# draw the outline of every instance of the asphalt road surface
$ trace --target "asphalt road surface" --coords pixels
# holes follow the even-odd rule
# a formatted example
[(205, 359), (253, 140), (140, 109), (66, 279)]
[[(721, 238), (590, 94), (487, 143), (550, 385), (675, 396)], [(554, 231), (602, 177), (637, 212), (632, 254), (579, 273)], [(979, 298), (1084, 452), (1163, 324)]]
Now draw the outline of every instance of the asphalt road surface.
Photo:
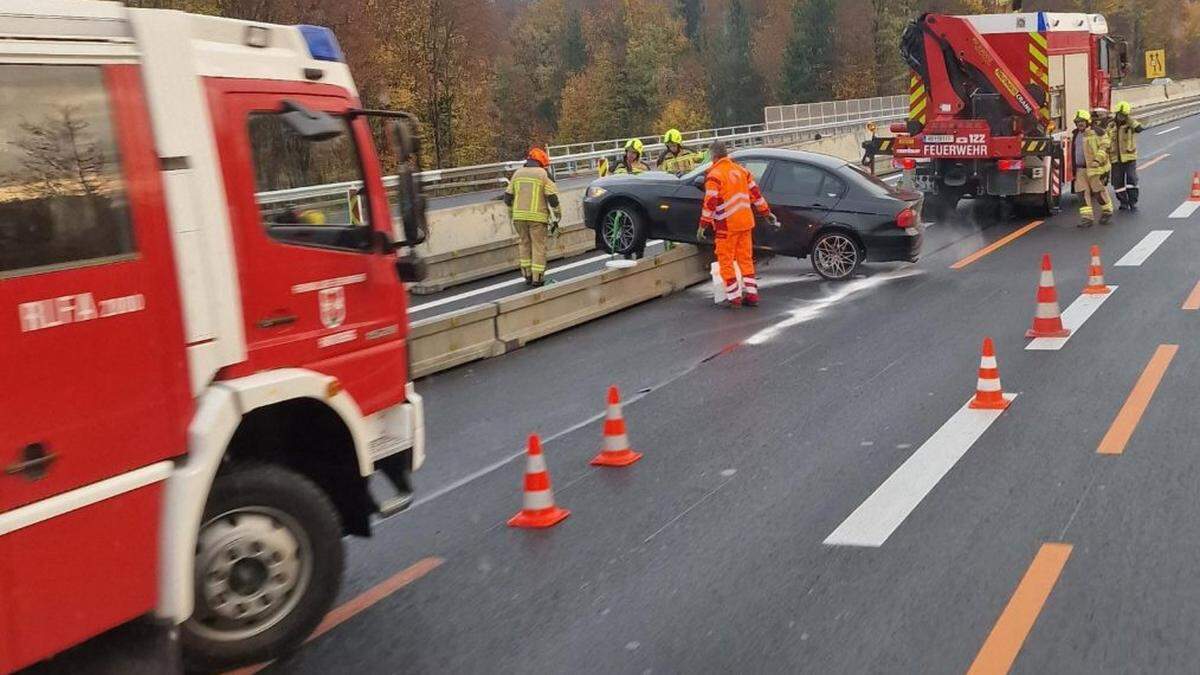
[[(339, 622), (269, 673), (702, 673), (706, 672), (917, 673), (1005, 672), (1046, 673), (1196, 672), (1200, 594), (1195, 579), (1200, 550), (1200, 460), (1195, 396), (1200, 360), (1197, 341), (1200, 217), (1168, 218), (1186, 198), (1200, 143), (1200, 118), (1189, 118), (1170, 133), (1142, 135), (1142, 209), (1102, 228), (1077, 229), (1073, 210), (1028, 228), (1029, 220), (980, 225), (965, 207), (956, 220), (931, 226), (919, 264), (868, 266), (850, 283), (823, 283), (799, 261), (779, 260), (762, 272), (763, 306), (726, 311), (713, 305), (704, 284), (536, 342), (520, 351), (432, 376), (417, 383), (428, 404), (429, 460), (416, 479), (419, 501), (408, 513), (380, 523), (374, 539), (352, 541)], [(547, 531), (513, 530), (504, 523), (520, 507), (524, 440), (531, 431), (542, 434), (559, 505), (572, 510), (569, 519)], [(1058, 349), (1026, 350), (1042, 252), (1053, 254), (1059, 299), (1077, 330)], [(646, 457), (627, 469), (597, 469), (586, 464), (600, 446), (605, 389), (620, 386), (632, 442)], [(962, 410), (974, 391), (982, 337), (995, 338), (1003, 390), (1017, 397), (1003, 413)], [(1107, 282), (1118, 287), (1102, 301), (1079, 299), (1092, 243), (1101, 246)]]

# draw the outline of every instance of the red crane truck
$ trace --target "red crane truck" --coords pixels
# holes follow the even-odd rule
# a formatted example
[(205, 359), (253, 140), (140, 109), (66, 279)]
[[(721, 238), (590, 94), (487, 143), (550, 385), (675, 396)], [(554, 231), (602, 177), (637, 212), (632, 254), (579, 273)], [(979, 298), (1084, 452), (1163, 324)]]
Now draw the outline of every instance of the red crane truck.
[[(423, 269), (411, 248), (424, 237), (424, 204), (413, 176), (414, 122), (404, 113), (363, 110), (335, 36), (323, 27), (270, 25), (86, 0), (0, 0), (0, 442), (0, 673), (22, 668), (137, 618), (156, 618), (179, 633), (186, 664), (206, 670), (265, 660), (298, 645), (322, 619), (337, 594), (343, 566), (343, 535), (369, 535), (373, 515), (401, 510), (409, 503), (409, 473), (422, 465), (425, 450), (423, 404), (408, 376), (405, 280), (416, 280)], [(388, 136), (400, 168), (385, 186), (373, 137)]]
[(1110, 107), (1111, 84), (1121, 78), (1127, 67), (1126, 42), (1110, 37), (1104, 16), (1078, 13), (1018, 13), (964, 16), (924, 14), (906, 28), (901, 40), (901, 54), (911, 70), (908, 121), (891, 126), (894, 136), (872, 138), (863, 144), (869, 161), (877, 154), (892, 154), (897, 167), (912, 172), (917, 188), (926, 194), (925, 204), (935, 218), (951, 210), (964, 197), (1004, 198), (1050, 215), (1057, 210), (1063, 185), (1073, 179), (1069, 148), (1074, 110)]

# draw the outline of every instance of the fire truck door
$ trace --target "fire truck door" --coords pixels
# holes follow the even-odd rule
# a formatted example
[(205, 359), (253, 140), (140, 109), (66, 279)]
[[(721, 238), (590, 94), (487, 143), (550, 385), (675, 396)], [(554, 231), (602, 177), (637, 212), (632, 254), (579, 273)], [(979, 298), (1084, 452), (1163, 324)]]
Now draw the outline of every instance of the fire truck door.
[(135, 65), (0, 65), (0, 212), (0, 362), (3, 372), (0, 402), (0, 671), (20, 667), (154, 608), (160, 485), (171, 468), (167, 459), (185, 452), (186, 417), (190, 399), (172, 258), (154, 150), (138, 69)]
[[(214, 81), (209, 85), (235, 234), (249, 356), (246, 372), (282, 367), (305, 367), (337, 378), (367, 414), (402, 401), (405, 387), (404, 296), (390, 255), (381, 254), (377, 243), (392, 229), (386, 198), (381, 193), (378, 165), (366, 120), (343, 115), (354, 103), (339, 89), (328, 87), (329, 95), (314, 95), (312, 86), (297, 95), (284, 83)], [(291, 104), (326, 113), (339, 132), (333, 137), (307, 138), (290, 126), (285, 114)]]

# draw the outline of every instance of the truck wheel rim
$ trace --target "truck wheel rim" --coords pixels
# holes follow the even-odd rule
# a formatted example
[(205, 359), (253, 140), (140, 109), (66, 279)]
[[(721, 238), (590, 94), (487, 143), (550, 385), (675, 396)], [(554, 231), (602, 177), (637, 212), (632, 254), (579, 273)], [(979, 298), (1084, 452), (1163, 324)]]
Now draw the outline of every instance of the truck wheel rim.
[(604, 224), (604, 240), (611, 250), (615, 251), (626, 250), (632, 247), (634, 236), (633, 220), (629, 213), (621, 209), (615, 209), (606, 214)]
[(848, 237), (838, 234), (833, 234), (823, 238), (817, 244), (815, 252), (818, 267), (832, 277), (841, 278), (850, 275), (857, 263), (857, 247)]
[(306, 591), (312, 575), (313, 556), (311, 544), (305, 532), (291, 516), (272, 508), (256, 506), (232, 510), (211, 519), (202, 525), (197, 547), (195, 588), (197, 609), (188, 623), (192, 632), (207, 639), (224, 642), (242, 640), (261, 634), (290, 614)]

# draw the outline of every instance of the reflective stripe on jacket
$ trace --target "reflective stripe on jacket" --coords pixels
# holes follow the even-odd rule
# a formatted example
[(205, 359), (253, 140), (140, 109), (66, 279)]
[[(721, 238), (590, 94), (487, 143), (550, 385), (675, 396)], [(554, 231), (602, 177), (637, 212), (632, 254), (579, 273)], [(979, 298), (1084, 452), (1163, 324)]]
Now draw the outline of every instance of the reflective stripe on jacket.
[(689, 172), (702, 162), (703, 156), (699, 153), (688, 151), (682, 151), (677, 154), (664, 153), (659, 163), (659, 168), (664, 171), (671, 173), (678, 174)]
[(765, 216), (770, 210), (750, 172), (726, 156), (714, 163), (707, 173), (705, 181), (705, 193), (700, 225), (706, 228), (712, 227), (717, 231), (744, 231), (753, 229), (755, 223), (752, 208)]
[(1143, 128), (1141, 123), (1135, 119), (1130, 117), (1125, 124), (1120, 124), (1116, 127), (1115, 160), (1121, 162), (1137, 161), (1138, 156), (1136, 134), (1140, 133)]
[(1110, 172), (1111, 167), (1106, 150), (1106, 143), (1093, 128), (1088, 128), (1084, 135), (1084, 152), (1086, 164), (1086, 173), (1090, 176), (1101, 176)]
[[(542, 223), (548, 223), (550, 219), (550, 208), (557, 200), (557, 188), (544, 168), (525, 166), (515, 171), (505, 191), (511, 197), (511, 216), (513, 220), (519, 220)], [(555, 196), (554, 200), (549, 198)]]

